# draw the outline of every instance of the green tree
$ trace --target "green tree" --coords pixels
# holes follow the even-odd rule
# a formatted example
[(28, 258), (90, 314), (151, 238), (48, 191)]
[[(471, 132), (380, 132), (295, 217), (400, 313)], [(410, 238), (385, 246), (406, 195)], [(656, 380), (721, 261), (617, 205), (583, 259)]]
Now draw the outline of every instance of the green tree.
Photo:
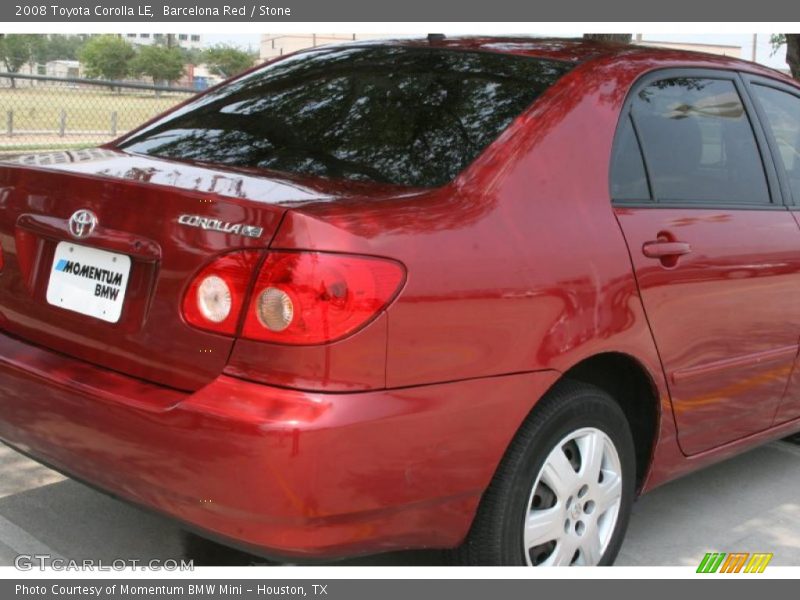
[(115, 35), (104, 35), (95, 37), (87, 41), (81, 50), (79, 56), (81, 61), (84, 65), (87, 76), (94, 78), (102, 78), (112, 80), (119, 80), (130, 74), (132, 61), (136, 55), (134, 48), (125, 40)]
[[(18, 73), (21, 68), (26, 64), (33, 62), (33, 46), (37, 36), (29, 34), (8, 34), (0, 38), (0, 58), (7, 73)], [(15, 85), (15, 81), (12, 77), (11, 82), (13, 88)]]
[(46, 63), (47, 61), (45, 49), (46, 49), (48, 43), (48, 39), (47, 35), (39, 34), (29, 35), (29, 40), (30, 56), (28, 61), (31, 67), (38, 63)]
[(202, 49), (194, 48), (187, 48), (179, 47), (184, 57), (184, 62), (187, 64), (196, 65), (201, 64), (204, 60), (204, 52)]
[(211, 72), (224, 78), (229, 78), (253, 66), (256, 58), (255, 54), (251, 52), (242, 50), (226, 45), (217, 45), (206, 50), (204, 54), (203, 58)]
[(792, 75), (796, 79), (800, 80), (800, 34), (794, 33), (792, 34), (773, 34), (770, 39), (774, 55), (785, 43), (786, 47), (786, 61)]
[(39, 43), (35, 45), (34, 52), (37, 62), (44, 63), (54, 60), (78, 60), (80, 51), (85, 42), (84, 37), (77, 35), (68, 35), (55, 34), (47, 36), (41, 36)]
[(159, 45), (152, 45), (141, 48), (131, 63), (131, 72), (137, 75), (145, 75), (152, 78), (155, 85), (161, 82), (171, 83), (183, 76), (185, 64), (184, 55), (176, 46), (171, 48)]

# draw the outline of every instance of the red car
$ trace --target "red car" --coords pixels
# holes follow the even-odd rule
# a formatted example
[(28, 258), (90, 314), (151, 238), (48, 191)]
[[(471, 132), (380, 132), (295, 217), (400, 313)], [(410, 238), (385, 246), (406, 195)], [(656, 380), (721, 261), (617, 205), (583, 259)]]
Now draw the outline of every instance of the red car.
[(560, 40), (433, 37), (315, 49), (279, 59), (200, 95), (101, 149), (20, 157), (0, 166), (0, 439), (31, 457), (113, 494), (180, 520), (206, 534), (269, 556), (324, 559), (405, 548), (458, 548), (459, 559), (472, 564), (610, 565), (620, 548), (635, 496), (687, 472), (800, 429), (800, 301), (800, 87), (787, 77), (749, 62), (685, 52)]

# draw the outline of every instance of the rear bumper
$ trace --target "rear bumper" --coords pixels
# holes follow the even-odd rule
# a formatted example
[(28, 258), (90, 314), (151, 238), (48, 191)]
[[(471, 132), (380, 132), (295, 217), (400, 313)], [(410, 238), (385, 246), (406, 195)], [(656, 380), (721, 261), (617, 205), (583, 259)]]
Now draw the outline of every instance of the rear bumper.
[(480, 497), (512, 435), (537, 398), (555, 381), (555, 372), (532, 373), (394, 390), (336, 394), (313, 393), (275, 388), (222, 376), (195, 393), (187, 394), (143, 382), (43, 350), (0, 334), (0, 439), (49, 465), (120, 497), (168, 515), (220, 537), (279, 556), (328, 558), (402, 548), (453, 547), (465, 537)]

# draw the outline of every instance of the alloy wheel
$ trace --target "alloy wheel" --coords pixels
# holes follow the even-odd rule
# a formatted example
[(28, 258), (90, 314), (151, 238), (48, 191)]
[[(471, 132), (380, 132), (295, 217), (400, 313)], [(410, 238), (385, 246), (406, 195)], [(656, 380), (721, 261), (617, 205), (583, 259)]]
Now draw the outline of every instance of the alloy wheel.
[(622, 468), (618, 452), (610, 438), (601, 430), (594, 428), (581, 428), (564, 437), (548, 454), (536, 478), (530, 494), (523, 526), (523, 548), (527, 564), (534, 566), (598, 565), (612, 538), (619, 515), (622, 495)]

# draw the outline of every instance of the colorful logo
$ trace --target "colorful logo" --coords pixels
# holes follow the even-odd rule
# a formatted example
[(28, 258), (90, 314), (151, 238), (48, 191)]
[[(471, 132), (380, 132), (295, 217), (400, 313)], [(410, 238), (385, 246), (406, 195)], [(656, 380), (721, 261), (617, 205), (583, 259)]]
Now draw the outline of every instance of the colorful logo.
[(763, 573), (773, 557), (773, 553), (706, 553), (704, 557), (701, 561), (696, 571), (698, 573)]

